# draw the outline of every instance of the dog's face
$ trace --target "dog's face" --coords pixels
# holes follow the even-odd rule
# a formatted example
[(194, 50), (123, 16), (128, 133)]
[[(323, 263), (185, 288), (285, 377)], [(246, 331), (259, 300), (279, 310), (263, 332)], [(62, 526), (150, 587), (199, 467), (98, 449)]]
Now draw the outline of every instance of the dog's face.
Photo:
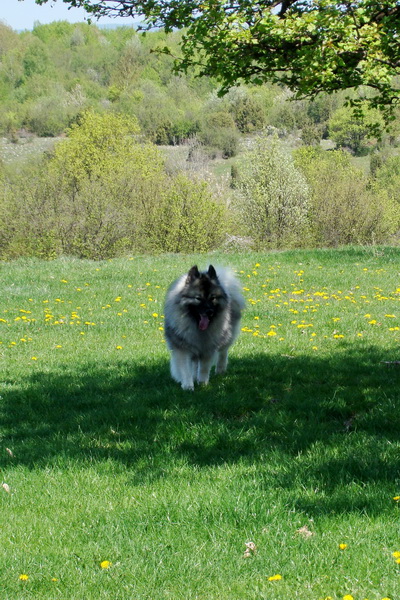
[(227, 295), (220, 283), (214, 267), (210, 265), (208, 271), (200, 273), (196, 265), (189, 270), (182, 293), (182, 302), (191, 317), (196, 321), (198, 328), (202, 331), (207, 330), (210, 325), (218, 314), (225, 309), (228, 303)]

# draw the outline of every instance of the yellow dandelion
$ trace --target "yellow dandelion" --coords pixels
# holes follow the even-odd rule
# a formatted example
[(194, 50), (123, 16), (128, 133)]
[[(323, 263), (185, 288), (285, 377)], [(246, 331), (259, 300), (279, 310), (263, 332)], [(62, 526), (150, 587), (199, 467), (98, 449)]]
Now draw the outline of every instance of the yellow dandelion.
[(112, 563), (110, 561), (106, 560), (105, 560), (100, 563), (100, 567), (103, 569), (109, 569), (111, 567)]
[(272, 337), (272, 336), (276, 336), (278, 334), (274, 331), (272, 330), (268, 332), (267, 335), (267, 336)]
[(151, 315), (155, 318), (159, 317), (158, 316), (158, 313), (155, 313), (155, 312)]
[(354, 600), (353, 596), (349, 594), (348, 594), (344, 596), (343, 599), (344, 600)]
[(396, 496), (392, 498), (394, 499), (393, 500), (397, 502), (400, 501), (400, 496)]
[(117, 346), (116, 347), (117, 350), (121, 350), (123, 347), (119, 345)]
[(347, 548), (347, 544), (343, 543), (339, 544), (339, 549), (341, 550), (345, 550)]
[(31, 359), (31, 360), (36, 361), (38, 360), (36, 356), (32, 356)]
[(278, 574), (268, 577), (268, 581), (278, 581), (282, 579), (282, 576), (279, 574)]
[(392, 553), (392, 556), (397, 559), (400, 558), (400, 551), (396, 551)]
[(30, 577), (26, 574), (23, 574), (19, 575), (19, 580), (23, 581), (27, 581), (29, 578)]

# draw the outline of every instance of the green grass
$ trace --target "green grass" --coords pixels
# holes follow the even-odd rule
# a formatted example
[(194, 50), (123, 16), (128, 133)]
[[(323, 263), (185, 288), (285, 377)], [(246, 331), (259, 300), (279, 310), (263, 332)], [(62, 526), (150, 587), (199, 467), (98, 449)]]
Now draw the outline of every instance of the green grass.
[[(352, 595), (355, 600), (400, 599), (400, 568), (392, 554), (400, 550), (400, 504), (392, 498), (400, 494), (400, 365), (400, 249), (364, 249), (231, 255), (135, 257), (97, 263), (67, 259), (48, 262), (22, 260), (0, 265), (0, 479), (8, 488), (0, 489), (0, 580), (2, 600), (39, 599), (57, 600), (167, 600), (318, 600)], [(231, 353), (227, 375), (212, 378), (208, 387), (185, 393), (171, 380), (163, 334), (163, 300), (168, 283), (196, 262), (203, 268), (207, 263), (232, 265), (241, 279), (248, 306), (243, 317), (243, 331)], [(245, 542), (254, 541), (258, 552), (245, 559)], [(104, 560), (112, 562), (108, 570), (100, 567)], [(277, 573), (282, 580), (269, 581)], [(306, 535), (297, 531), (307, 525)]]

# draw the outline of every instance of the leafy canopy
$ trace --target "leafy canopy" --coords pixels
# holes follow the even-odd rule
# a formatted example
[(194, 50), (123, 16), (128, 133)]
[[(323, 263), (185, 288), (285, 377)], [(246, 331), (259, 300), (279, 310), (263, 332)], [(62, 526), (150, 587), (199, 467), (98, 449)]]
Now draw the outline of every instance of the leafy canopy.
[[(377, 1), (373, 0), (347, 1), (317, 0), (191, 0), (184, 2), (177, 0), (62, 0), (73, 7), (83, 7), (92, 16), (108, 15), (134, 17), (139, 15), (144, 16), (149, 27), (162, 27), (169, 31), (175, 28), (186, 28), (181, 44), (182, 56), (176, 59), (177, 70), (184, 70), (196, 64), (200, 75), (214, 76), (221, 82), (223, 92), (239, 81), (262, 83), (267, 81), (283, 83), (295, 93), (296, 97), (313, 97), (319, 93), (367, 86), (375, 92), (367, 98), (369, 104), (382, 110), (387, 120), (391, 118), (394, 106), (400, 101), (400, 89), (396, 76), (400, 75), (400, 45), (398, 41), (400, 26), (400, 2), (395, 0)], [(40, 5), (49, 0), (35, 0)]]

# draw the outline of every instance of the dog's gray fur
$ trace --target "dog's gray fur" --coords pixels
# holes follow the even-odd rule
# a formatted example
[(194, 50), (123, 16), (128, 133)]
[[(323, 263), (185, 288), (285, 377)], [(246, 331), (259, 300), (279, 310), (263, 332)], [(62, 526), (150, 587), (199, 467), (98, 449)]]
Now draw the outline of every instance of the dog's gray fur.
[(219, 267), (216, 271), (211, 264), (207, 271), (199, 272), (197, 266), (192, 267), (187, 274), (183, 275), (172, 284), (167, 292), (165, 304), (165, 335), (167, 344), (171, 354), (171, 375), (184, 389), (193, 390), (195, 381), (204, 384), (208, 383), (211, 367), (216, 363), (216, 373), (226, 372), (228, 350), (240, 332), (240, 318), (245, 302), (240, 290), (240, 284), (231, 271)]

